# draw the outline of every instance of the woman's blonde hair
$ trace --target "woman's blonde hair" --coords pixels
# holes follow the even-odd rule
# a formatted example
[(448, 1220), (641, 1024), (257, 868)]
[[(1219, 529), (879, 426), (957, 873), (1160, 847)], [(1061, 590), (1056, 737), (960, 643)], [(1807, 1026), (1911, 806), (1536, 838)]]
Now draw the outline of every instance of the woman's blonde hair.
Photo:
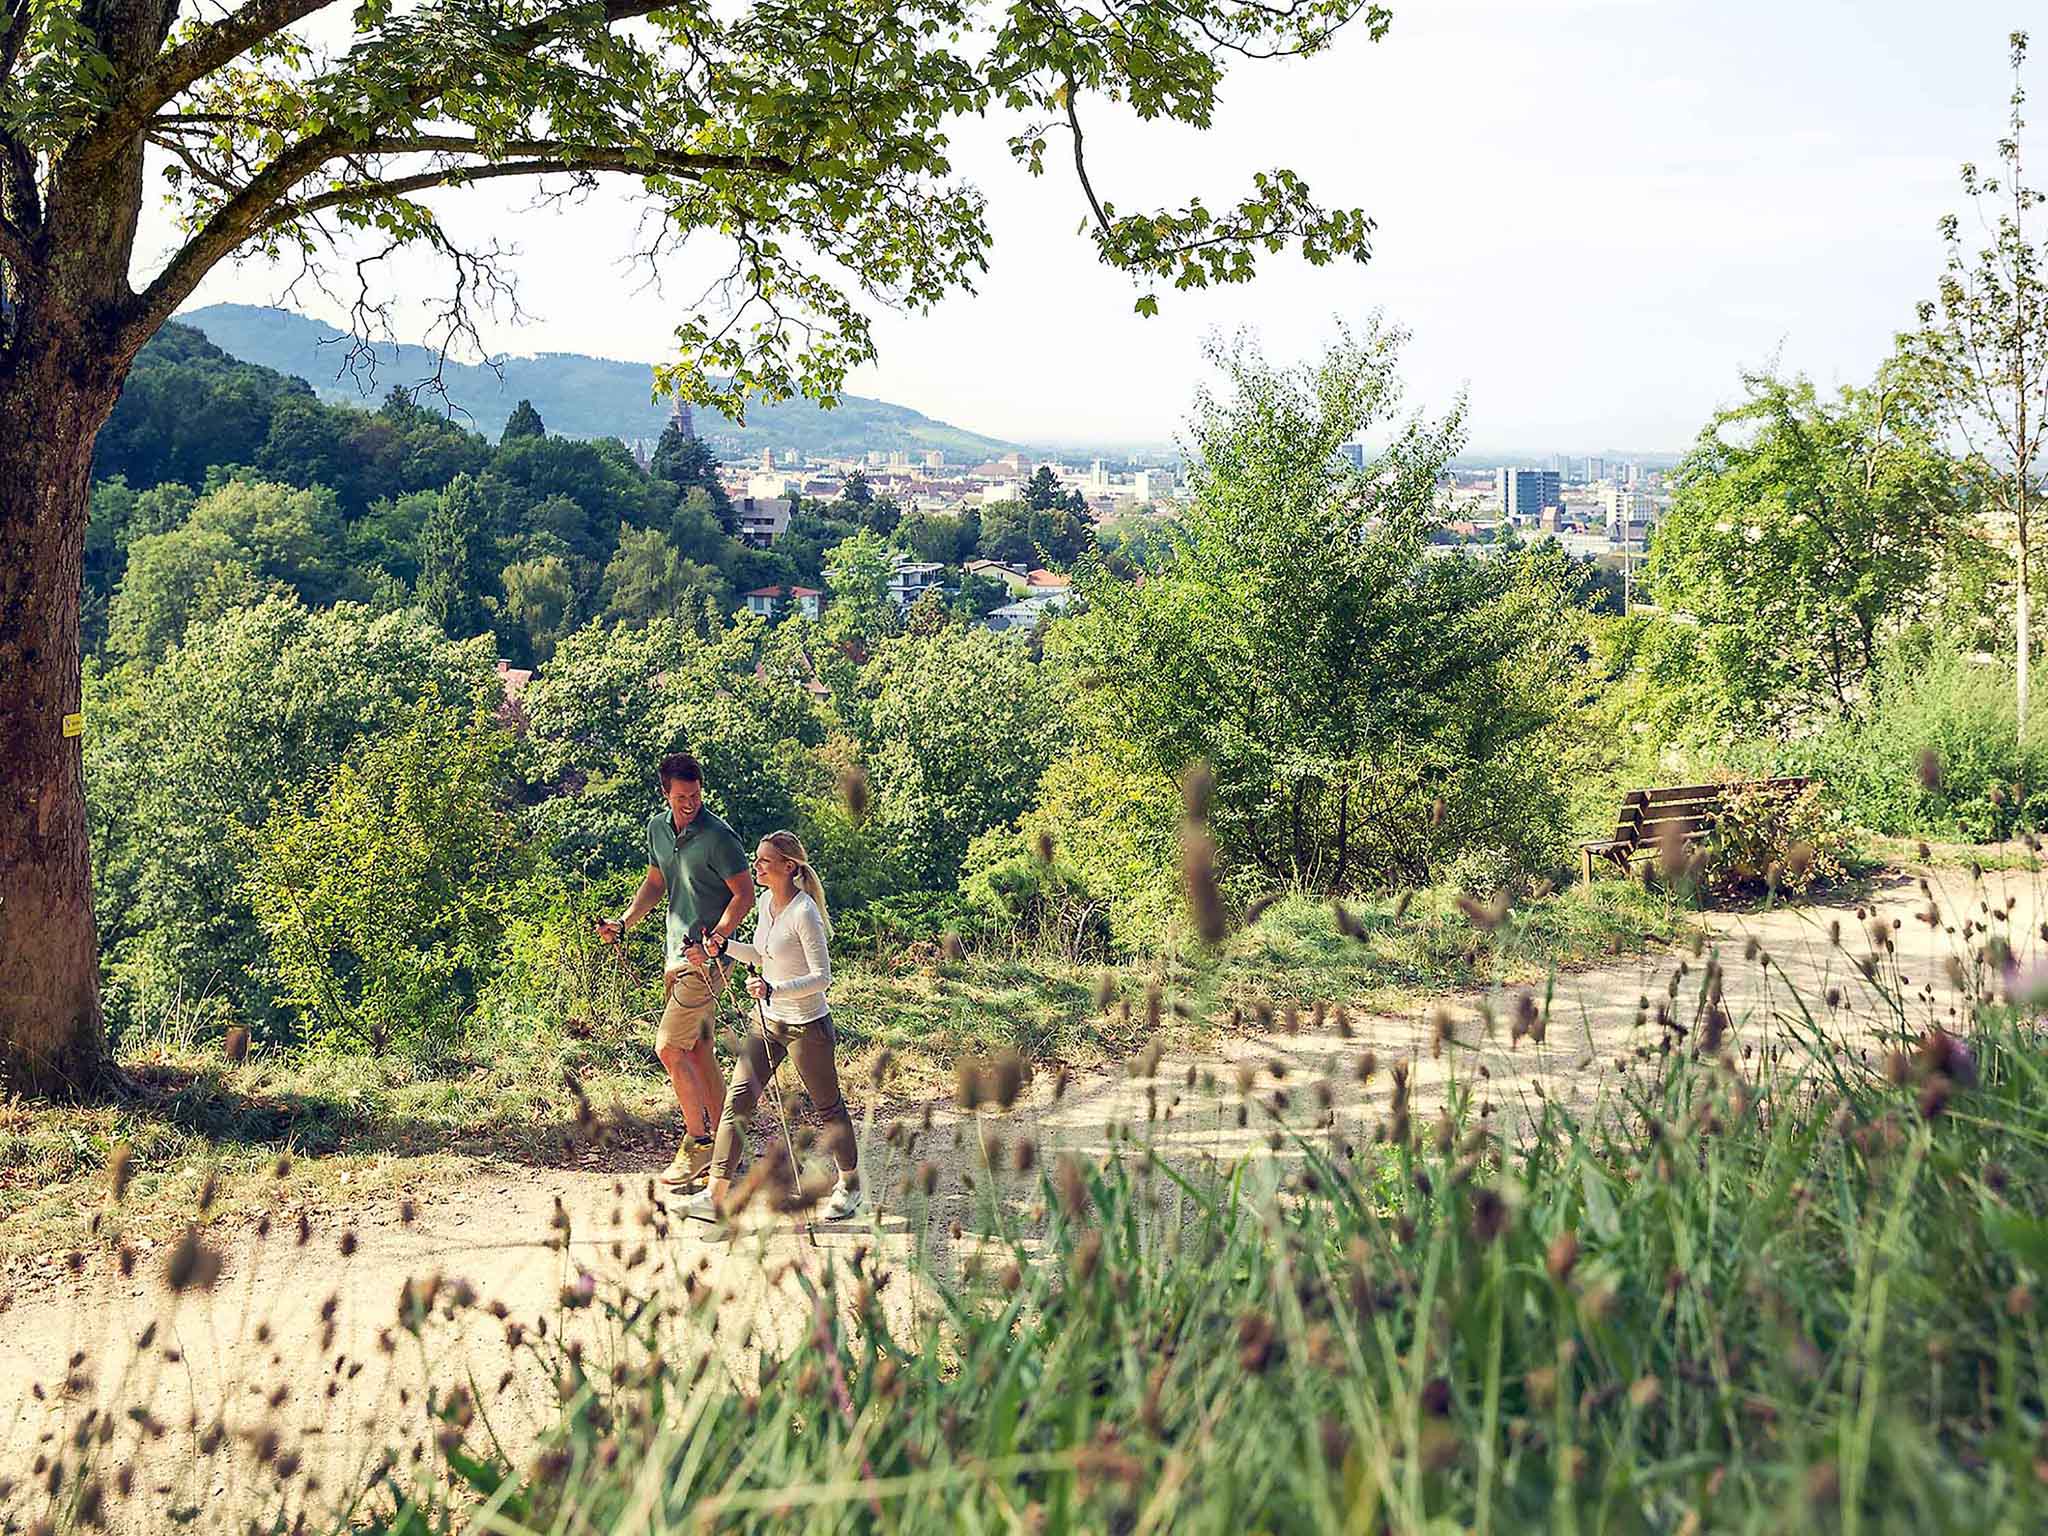
[(832, 925), (824, 889), (816, 871), (810, 863), (804, 846), (795, 833), (785, 830), (779, 830), (762, 839), (796, 866), (795, 879), (799, 889), (810, 896), (819, 911), (827, 936), (831, 935)]

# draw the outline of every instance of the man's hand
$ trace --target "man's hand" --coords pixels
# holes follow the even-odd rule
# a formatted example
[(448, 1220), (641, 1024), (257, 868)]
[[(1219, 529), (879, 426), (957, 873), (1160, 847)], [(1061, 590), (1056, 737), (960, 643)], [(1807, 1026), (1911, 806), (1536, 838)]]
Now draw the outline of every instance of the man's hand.
[(708, 969), (708, 956), (702, 943), (694, 940), (685, 950), (685, 960), (690, 966), (700, 969)]
[(595, 925), (602, 942), (616, 946), (627, 932), (624, 923), (619, 920), (599, 919)]

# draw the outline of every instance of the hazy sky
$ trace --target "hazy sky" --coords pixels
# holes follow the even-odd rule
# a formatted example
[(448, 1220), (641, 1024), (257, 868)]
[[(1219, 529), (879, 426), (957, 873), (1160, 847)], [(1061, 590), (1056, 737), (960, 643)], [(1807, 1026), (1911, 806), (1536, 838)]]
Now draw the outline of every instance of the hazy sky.
[[(1056, 168), (1035, 182), (1009, 163), (1000, 122), (958, 128), (958, 164), (989, 195), (996, 247), (982, 287), (927, 316), (887, 315), (877, 326), (882, 359), (849, 386), (1004, 438), (1069, 441), (1167, 441), (1202, 373), (1203, 336), (1250, 326), (1275, 358), (1309, 355), (1339, 317), (1381, 310), (1410, 329), (1410, 403), (1434, 409), (1468, 389), (1473, 446), (1569, 450), (1682, 448), (1710, 410), (1736, 393), (1739, 371), (1773, 356), (1830, 384), (1863, 379), (1939, 272), (1938, 214), (1957, 205), (1957, 165), (1990, 158), (2006, 114), (2006, 37), (2028, 6), (1908, 0), (1393, 0), (1394, 27), (1376, 46), (1360, 33), (1315, 62), (1241, 65), (1209, 134), (1144, 127), (1095, 111), (1090, 165), (1103, 195), (1127, 207), (1201, 194), (1212, 207), (1228, 205), (1260, 167), (1293, 167), (1326, 203), (1363, 207), (1379, 224), (1371, 263), (1322, 268), (1269, 256), (1253, 285), (1164, 297), (1158, 319), (1136, 316), (1130, 283), (1093, 262), (1078, 187)], [(573, 214), (527, 210), (523, 198), (483, 190), (446, 195), (440, 204), (458, 234), (513, 243), (530, 323), (489, 334), (506, 352), (571, 351), (653, 360), (697, 285), (673, 281), (664, 300), (602, 256), (629, 248), (636, 207), (618, 183)], [(251, 265), (217, 272), (193, 301), (273, 302), (278, 275)], [(2029, 78), (2048, 124), (2048, 28)], [(2037, 180), (2048, 181), (2048, 132), (2029, 132), (2041, 161)], [(425, 328), (423, 310), (399, 321), (406, 340)], [(425, 264), (403, 269), (409, 283), (433, 279)]]

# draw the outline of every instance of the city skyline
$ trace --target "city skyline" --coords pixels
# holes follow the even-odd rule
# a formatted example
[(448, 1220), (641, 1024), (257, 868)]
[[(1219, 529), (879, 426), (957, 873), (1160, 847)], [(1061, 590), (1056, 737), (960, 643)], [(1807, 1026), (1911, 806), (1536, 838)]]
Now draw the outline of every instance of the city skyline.
[[(877, 315), (880, 361), (850, 377), (847, 391), (905, 404), (943, 421), (1021, 443), (1167, 445), (1201, 382), (1203, 337), (1251, 327), (1276, 360), (1310, 356), (1339, 320), (1381, 310), (1415, 335), (1404, 360), (1409, 406), (1438, 414), (1467, 389), (1471, 455), (1674, 453), (1739, 389), (1741, 371), (1776, 360), (1829, 388), (1866, 377), (1939, 275), (1938, 215), (1960, 207), (1956, 170), (1964, 159), (1988, 161), (2003, 125), (2010, 7), (1960, 4), (1936, 30), (1919, 7), (1820, 2), (1788, 15), (1755, 0), (1712, 9), (1620, 0), (1539, 0), (1510, 7), (1459, 1), (1401, 8), (1384, 43), (1349, 36), (1326, 59), (1242, 71), (1211, 133), (1146, 131), (1099, 107), (1089, 143), (1095, 175), (1121, 203), (1236, 196), (1256, 168), (1293, 166), (1327, 203), (1361, 206), (1379, 222), (1370, 265), (1320, 268), (1274, 258), (1251, 287), (1163, 295), (1157, 320), (1133, 315), (1134, 290), (1094, 264), (1070, 176), (1031, 181), (1007, 162), (1000, 122), (955, 134), (960, 171), (988, 193), (996, 246), (979, 294), (953, 297), (930, 316)], [(649, 362), (695, 289), (687, 260), (658, 294), (590, 279), (589, 252), (631, 248), (635, 206), (610, 190), (565, 216), (527, 209), (523, 198), (473, 188), (440, 202), (457, 231), (510, 230), (531, 325), (486, 327), (489, 346), (513, 354), (563, 350)], [(193, 302), (275, 302), (284, 276), (253, 263), (216, 274)], [(399, 266), (392, 285), (425, 296), (435, 275), (425, 262)], [(394, 311), (403, 340), (425, 330), (418, 297)]]

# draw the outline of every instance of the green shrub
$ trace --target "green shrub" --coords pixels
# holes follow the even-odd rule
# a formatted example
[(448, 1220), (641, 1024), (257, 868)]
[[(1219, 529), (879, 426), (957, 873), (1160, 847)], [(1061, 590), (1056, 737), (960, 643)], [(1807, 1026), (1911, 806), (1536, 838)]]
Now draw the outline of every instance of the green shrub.
[(526, 857), (514, 819), (500, 797), (510, 739), (488, 714), (462, 719), (423, 703), (405, 728), (379, 741), (339, 771), (315, 807), (279, 807), (256, 834), (246, 886), (288, 1004), (299, 1010), (313, 1039), (381, 1052), (388, 1048), (430, 1058), (445, 1050), (498, 962), (506, 892), (523, 872)]
[(1824, 799), (1821, 786), (1815, 785), (1789, 798), (1755, 787), (1738, 788), (1728, 793), (1724, 811), (1706, 845), (1706, 879), (1710, 885), (1724, 889), (1744, 889), (1767, 885), (1793, 895), (1845, 878), (1848, 837), (1840, 816)]
[(2014, 680), (2009, 664), (1978, 662), (1938, 648), (1917, 662), (1901, 661), (1862, 716), (1770, 754), (1774, 764), (1823, 779), (1831, 797), (1854, 824), (1889, 834), (1991, 843), (2048, 821), (2048, 666), (2036, 670), (2026, 747), (2018, 742), (2013, 700)]

